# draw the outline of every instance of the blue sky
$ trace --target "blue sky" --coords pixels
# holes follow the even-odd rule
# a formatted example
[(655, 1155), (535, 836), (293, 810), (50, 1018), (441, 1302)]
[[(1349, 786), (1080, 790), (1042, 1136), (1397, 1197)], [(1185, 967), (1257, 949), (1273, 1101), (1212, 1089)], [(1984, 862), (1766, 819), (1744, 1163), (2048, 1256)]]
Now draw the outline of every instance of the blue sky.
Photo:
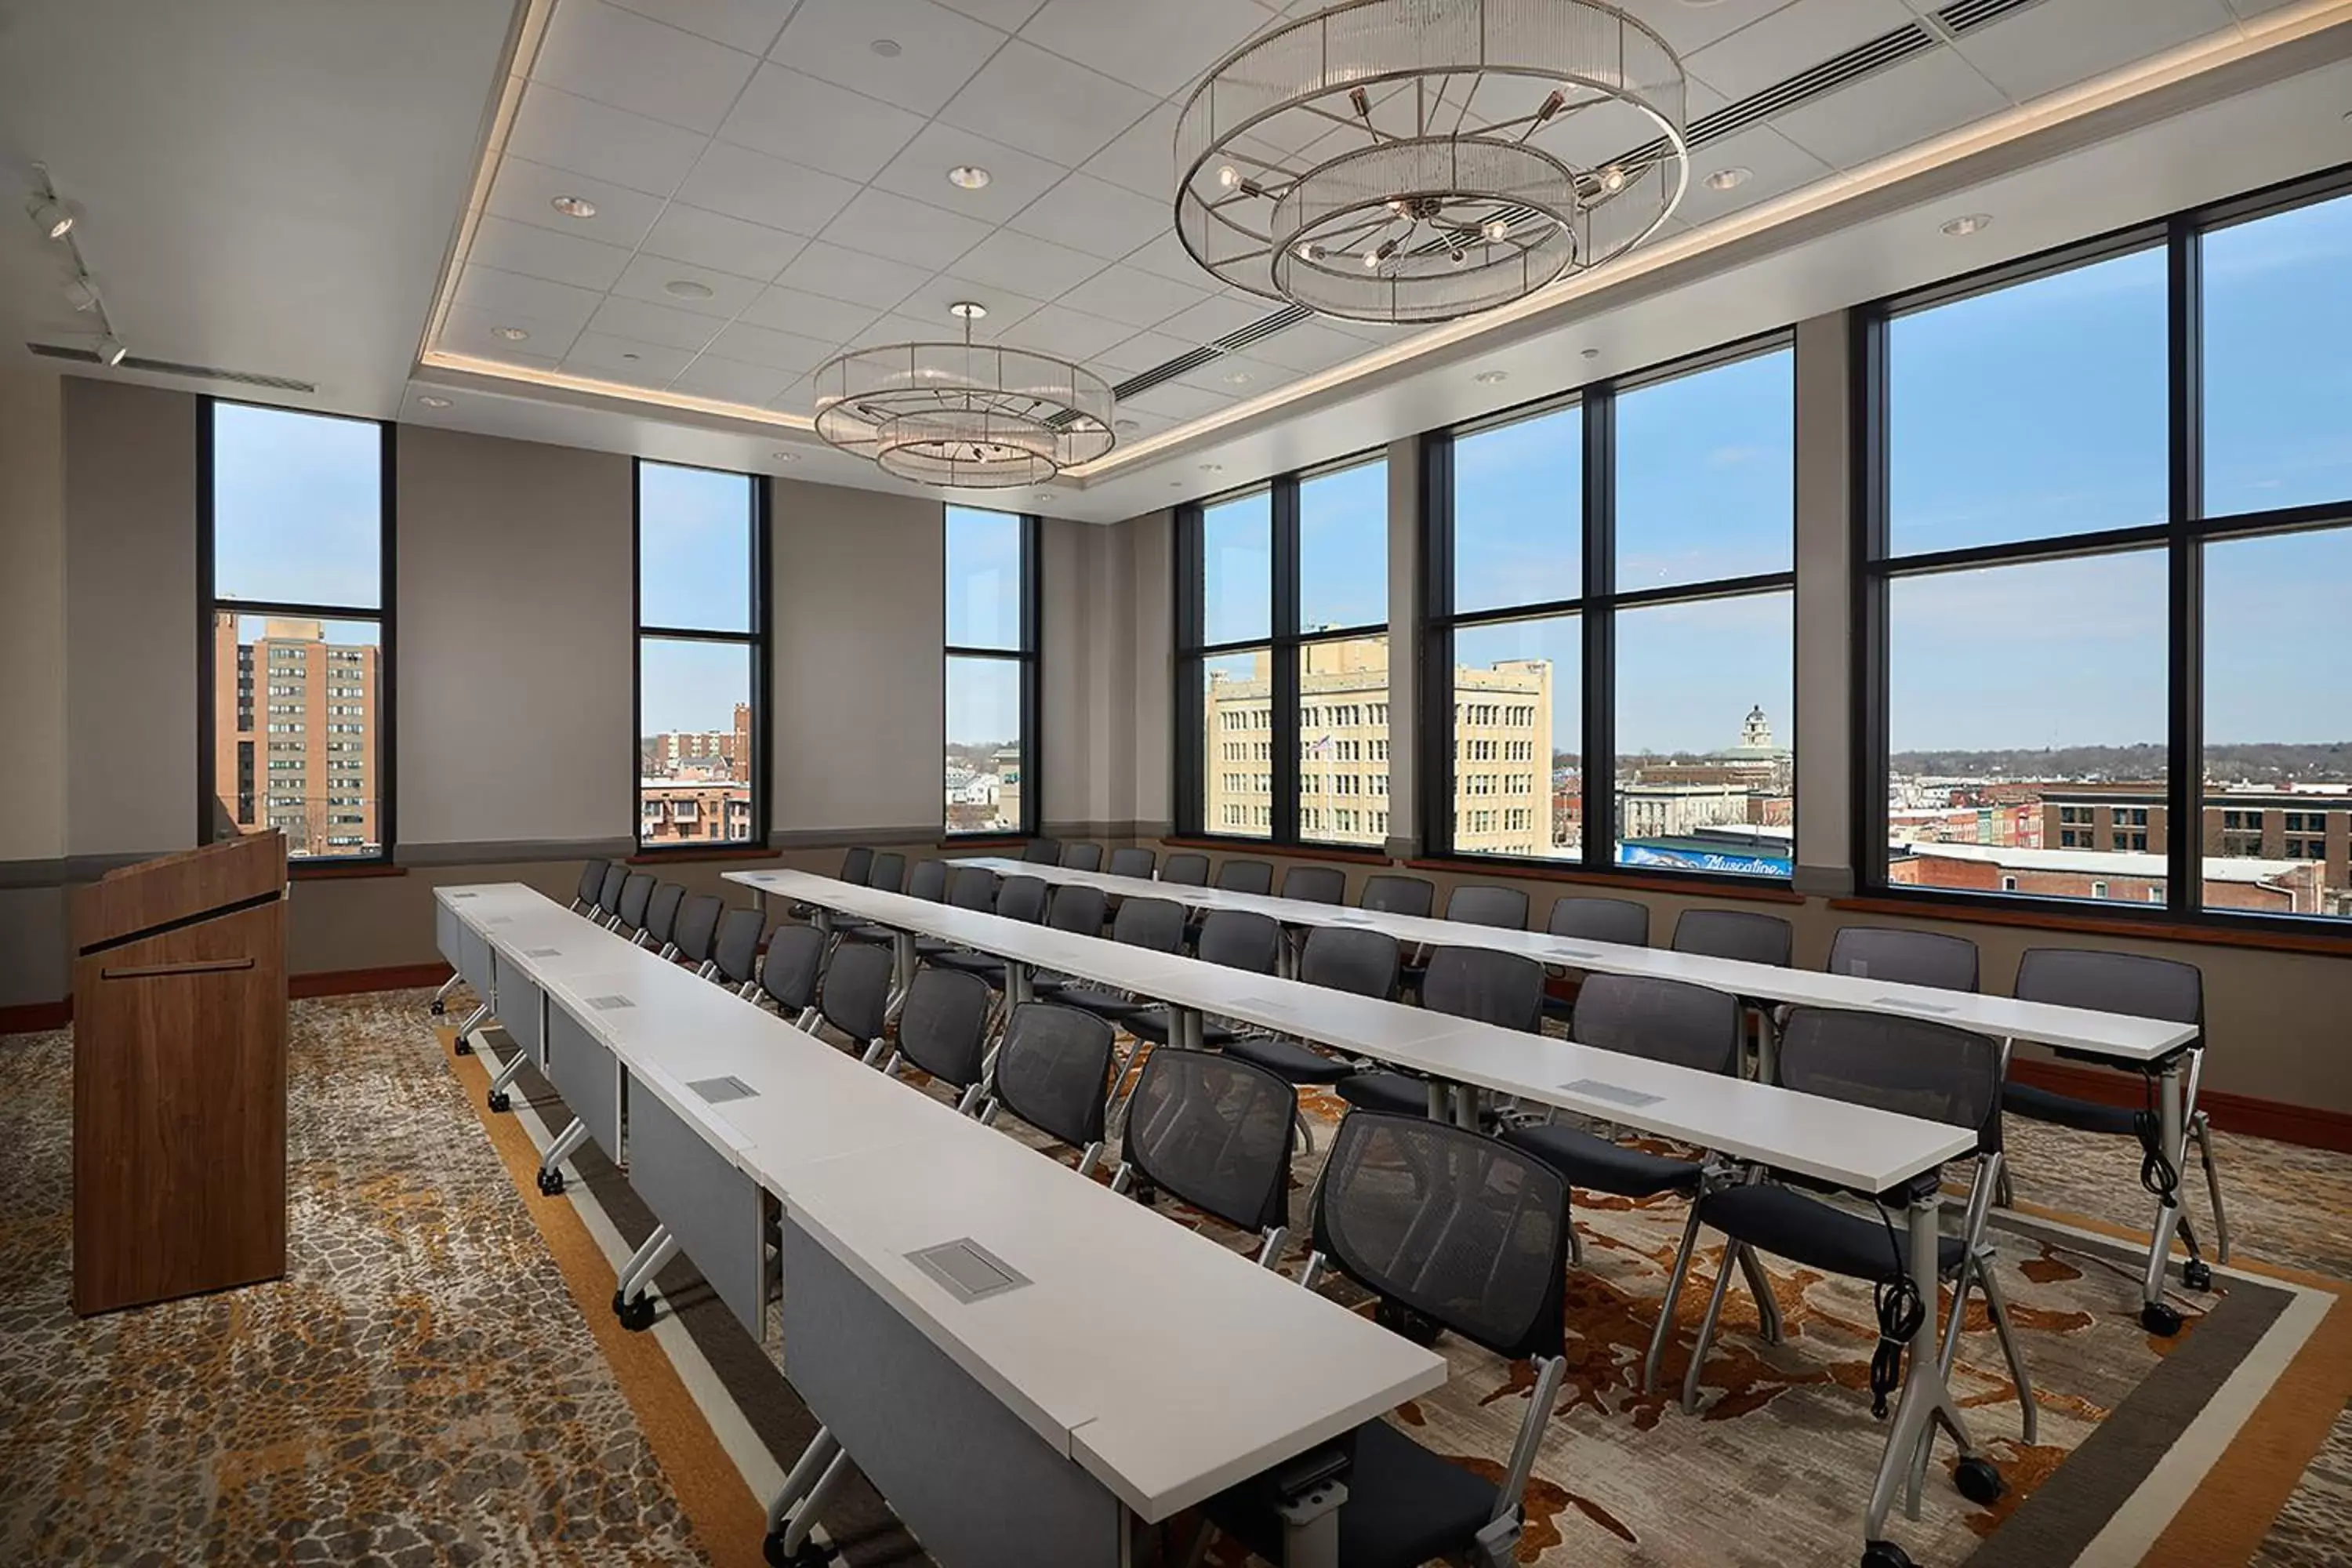
[[(746, 476), (647, 462), (639, 464), (639, 616), (645, 626), (720, 631), (747, 631), (752, 624), (752, 483)], [(734, 704), (749, 700), (752, 666), (744, 646), (646, 638), (640, 652), (640, 733), (732, 730)]]
[(380, 606), (381, 431), (376, 424), (226, 403), (215, 404), (215, 593), (227, 598), (372, 609)]
[[(1021, 518), (1014, 514), (950, 505), (946, 510), (944, 625), (946, 643), (961, 647), (1018, 649), (1021, 634)], [(946, 668), (946, 736), (950, 742), (981, 744), (1012, 742), (1019, 737), (1019, 666), (1013, 661), (977, 658), (949, 658)]]

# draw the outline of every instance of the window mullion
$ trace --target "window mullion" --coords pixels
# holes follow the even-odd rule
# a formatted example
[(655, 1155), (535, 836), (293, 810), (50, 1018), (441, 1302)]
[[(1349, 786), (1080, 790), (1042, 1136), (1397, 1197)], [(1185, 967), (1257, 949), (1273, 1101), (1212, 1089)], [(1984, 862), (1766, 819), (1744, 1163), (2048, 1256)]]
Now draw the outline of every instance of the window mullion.
[(1293, 845), (1302, 838), (1299, 817), (1300, 672), (1298, 547), (1298, 482), (1295, 475), (1276, 479), (1271, 489), (1270, 521), (1272, 560), (1270, 624), (1274, 636), (1270, 652), (1273, 754), (1270, 840)]
[(2201, 285), (2199, 235), (2188, 219), (2175, 218), (2168, 235), (2168, 511), (2172, 532), (2168, 547), (2168, 679), (2167, 903), (2175, 917), (2193, 916), (2202, 904), (2203, 726), (2203, 553), (2190, 526), (2202, 512), (2201, 437)]
[[(1582, 861), (1587, 869), (1610, 869), (1615, 863), (1614, 715), (1614, 612), (1609, 601), (1615, 590), (1614, 392), (1605, 384), (1586, 392), (1581, 425), (1583, 446), (1581, 510), (1585, 611), (1582, 619), (1583, 672), (1580, 784), (1582, 795)], [(1549, 781), (1551, 760), (1545, 759), (1544, 777)]]

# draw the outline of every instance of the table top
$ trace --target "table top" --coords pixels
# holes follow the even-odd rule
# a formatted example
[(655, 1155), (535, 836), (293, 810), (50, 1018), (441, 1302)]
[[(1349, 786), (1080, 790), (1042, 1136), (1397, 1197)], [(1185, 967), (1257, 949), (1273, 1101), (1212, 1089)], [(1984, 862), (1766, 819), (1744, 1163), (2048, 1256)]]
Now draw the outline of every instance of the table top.
[(1374, 910), (1038, 865), (1002, 857), (970, 857), (949, 862), (1065, 885), (1089, 885), (1116, 895), (1171, 898), (1193, 909), (1244, 909), (1296, 927), (1339, 925), (1381, 930), (1409, 944), (1479, 947), (1514, 952), (1553, 966), (1684, 981), (1759, 1001), (1894, 1014), (1939, 1022), (1999, 1037), (2027, 1040), (2122, 1061), (2161, 1060), (2196, 1037), (2193, 1025), (1839, 974)]

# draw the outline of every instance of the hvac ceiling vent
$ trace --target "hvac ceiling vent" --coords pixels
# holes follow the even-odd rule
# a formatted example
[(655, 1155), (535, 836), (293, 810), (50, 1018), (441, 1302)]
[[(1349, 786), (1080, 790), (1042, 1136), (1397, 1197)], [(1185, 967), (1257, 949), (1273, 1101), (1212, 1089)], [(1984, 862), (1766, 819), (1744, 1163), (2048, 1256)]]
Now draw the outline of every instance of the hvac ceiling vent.
[[(129, 355), (122, 359), (115, 368), (231, 384), (283, 392), (313, 395), (318, 391), (316, 384), (289, 377), (203, 366)], [(35, 355), (79, 363), (99, 364), (102, 363), (95, 351), (85, 348), (35, 342), (26, 346)]]
[(2041, 2), (2039, 0), (1955, 0), (1937, 11), (1937, 18), (1956, 36), (1962, 35), (2018, 11)]

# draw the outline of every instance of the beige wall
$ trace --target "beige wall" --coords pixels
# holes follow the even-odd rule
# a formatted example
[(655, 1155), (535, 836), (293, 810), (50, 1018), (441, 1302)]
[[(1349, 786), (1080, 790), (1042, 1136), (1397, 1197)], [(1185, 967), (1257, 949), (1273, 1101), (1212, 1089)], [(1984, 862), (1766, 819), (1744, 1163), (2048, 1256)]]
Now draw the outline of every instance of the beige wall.
[(0, 861), (60, 857), (67, 844), (63, 378), (53, 371), (0, 367), (0, 731), (9, 742), (4, 810), (0, 808)]

